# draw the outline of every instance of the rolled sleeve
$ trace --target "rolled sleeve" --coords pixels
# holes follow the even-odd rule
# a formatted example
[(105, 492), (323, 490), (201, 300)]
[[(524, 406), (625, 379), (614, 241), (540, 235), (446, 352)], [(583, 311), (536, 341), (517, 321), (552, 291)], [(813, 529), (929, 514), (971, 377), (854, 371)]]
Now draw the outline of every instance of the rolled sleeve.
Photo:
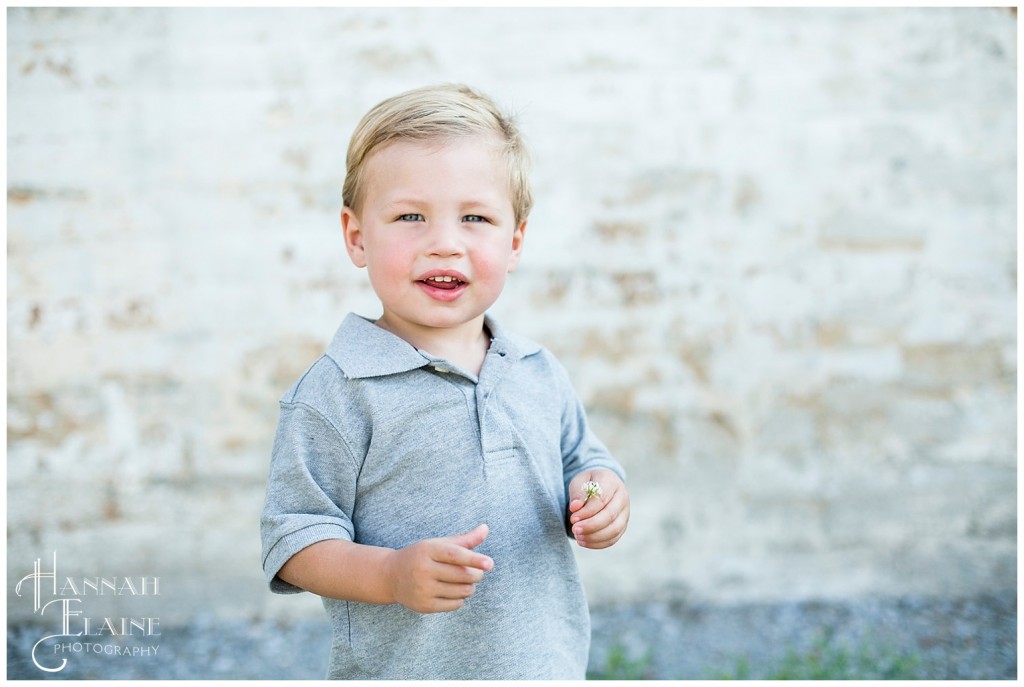
[(295, 593), (303, 590), (280, 579), (277, 575), (283, 565), (299, 551), (320, 541), (335, 539), (354, 540), (355, 531), (351, 516), (354, 504), (357, 467), (350, 451), (341, 435), (320, 412), (302, 403), (282, 403), (280, 420), (273, 449), (265, 503), (261, 518), (261, 533), (263, 553), (263, 569), (271, 591), (278, 593)]

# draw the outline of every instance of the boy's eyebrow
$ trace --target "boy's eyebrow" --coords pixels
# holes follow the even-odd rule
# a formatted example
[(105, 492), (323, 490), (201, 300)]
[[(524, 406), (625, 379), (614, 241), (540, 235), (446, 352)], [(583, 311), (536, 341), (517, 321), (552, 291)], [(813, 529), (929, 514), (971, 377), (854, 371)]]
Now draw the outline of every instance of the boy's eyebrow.
[(411, 198), (406, 198), (400, 197), (395, 199), (385, 200), (383, 204), (385, 208), (389, 208), (393, 206), (402, 206), (415, 205), (417, 206), (425, 204), (422, 200)]
[[(383, 208), (388, 209), (395, 207), (422, 207), (430, 205), (430, 201), (413, 197), (399, 197), (392, 199), (388, 199), (383, 202)], [(479, 198), (475, 198), (460, 202), (458, 205), (461, 209), (474, 208), (494, 209), (501, 206), (502, 202), (498, 197), (493, 199)]]

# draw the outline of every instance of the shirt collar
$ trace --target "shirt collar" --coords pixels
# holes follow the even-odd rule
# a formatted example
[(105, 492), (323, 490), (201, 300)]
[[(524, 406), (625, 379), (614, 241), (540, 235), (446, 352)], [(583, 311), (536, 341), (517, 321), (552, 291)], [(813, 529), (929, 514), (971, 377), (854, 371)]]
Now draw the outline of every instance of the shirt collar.
[[(367, 318), (351, 313), (346, 316), (335, 334), (327, 350), (327, 355), (334, 359), (348, 378), (367, 378), (402, 373), (435, 363), (439, 359), (417, 349), (399, 337), (383, 329)], [(542, 349), (539, 345), (525, 338), (509, 333), (489, 315), (485, 315), (485, 324), (492, 337), (490, 350), (512, 362), (537, 353)]]

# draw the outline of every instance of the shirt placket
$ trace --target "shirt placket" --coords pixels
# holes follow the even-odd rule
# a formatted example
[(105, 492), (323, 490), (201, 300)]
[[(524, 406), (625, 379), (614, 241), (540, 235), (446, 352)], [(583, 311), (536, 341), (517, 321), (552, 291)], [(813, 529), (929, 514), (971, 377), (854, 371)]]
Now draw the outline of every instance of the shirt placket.
[(512, 364), (507, 352), (499, 346), (495, 345), (489, 350), (475, 390), (477, 418), (486, 478), (492, 479), (500, 475), (500, 471), (494, 470), (512, 459), (514, 455), (513, 431), (509, 419), (495, 399), (496, 388)]

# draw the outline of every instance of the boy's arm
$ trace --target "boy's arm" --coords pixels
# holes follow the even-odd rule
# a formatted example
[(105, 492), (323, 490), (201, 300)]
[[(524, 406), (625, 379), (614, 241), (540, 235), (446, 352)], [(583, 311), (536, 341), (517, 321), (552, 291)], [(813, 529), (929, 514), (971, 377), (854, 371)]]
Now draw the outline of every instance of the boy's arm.
[(411, 610), (426, 613), (458, 610), (475, 591), (475, 585), (493, 565), (491, 558), (471, 551), (486, 538), (488, 531), (485, 524), (469, 532), (448, 537), (420, 541), (399, 550), (360, 544), (338, 539), (320, 541), (303, 549), (291, 557), (278, 572), (278, 577), (290, 584), (325, 597), (378, 604), (400, 603)]
[(319, 542), (355, 539), (355, 528), (348, 514), (352, 512), (359, 466), (348, 446), (336, 429), (315, 409), (301, 403), (281, 403), (281, 413), (273, 448), (265, 502), (261, 518), (261, 531), (263, 546), (263, 566), (271, 591), (278, 593), (294, 593), (302, 590), (283, 579), (278, 573), (295, 554)]
[(489, 558), (472, 551), (488, 534), (483, 525), (468, 533), (418, 542), (397, 551), (355, 543), (355, 527), (348, 515), (354, 507), (358, 465), (354, 453), (338, 431), (319, 411), (301, 403), (283, 403), (272, 456), (266, 499), (261, 520), (264, 569), (272, 591), (286, 593), (307, 590), (325, 597), (382, 604), (399, 603), (423, 613), (457, 609), (475, 590), (474, 586), (494, 564)]
[[(624, 533), (629, 519), (629, 495), (625, 485), (625, 471), (603, 443), (590, 430), (584, 407), (572, 386), (565, 369), (555, 362), (556, 377), (563, 400), (561, 441), (563, 462), (563, 474), (568, 504), (566, 515), (568, 533), (583, 547), (595, 549), (606, 548), (616, 543)], [(599, 483), (604, 493), (586, 500), (583, 493), (584, 484), (591, 481)]]
[(394, 603), (395, 599), (386, 575), (380, 573), (386, 569), (392, 549), (363, 545), (340, 539), (318, 541), (295, 554), (280, 568), (277, 575), (280, 579), (296, 587), (324, 597), (380, 604)]
[(602, 468), (614, 473), (624, 482), (626, 476), (622, 467), (604, 444), (590, 429), (584, 406), (572, 387), (564, 370), (560, 365), (556, 368), (560, 374), (556, 377), (562, 398), (561, 437), (561, 445), (564, 481), (567, 489), (571, 481), (584, 471)]

